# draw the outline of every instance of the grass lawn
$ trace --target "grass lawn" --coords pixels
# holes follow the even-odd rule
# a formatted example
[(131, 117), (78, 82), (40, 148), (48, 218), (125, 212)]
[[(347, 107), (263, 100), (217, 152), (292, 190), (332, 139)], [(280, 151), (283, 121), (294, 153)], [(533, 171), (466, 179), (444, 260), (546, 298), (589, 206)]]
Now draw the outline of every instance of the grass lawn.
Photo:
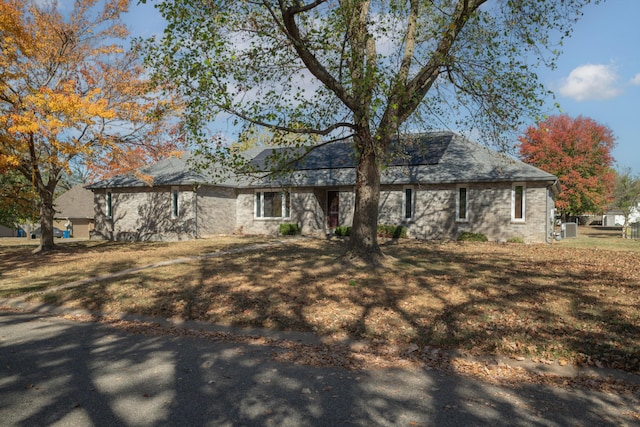
[[(640, 371), (640, 242), (621, 239), (611, 232), (580, 228), (578, 239), (568, 239), (548, 245), (477, 243), (428, 243), (410, 240), (384, 243), (384, 252), (392, 258), (385, 269), (367, 272), (336, 263), (344, 242), (340, 240), (300, 239), (264, 250), (227, 255), (140, 271), (136, 274), (93, 283), (70, 289), (33, 295), (35, 300), (108, 312), (126, 312), (227, 324), (313, 332), (334, 343), (347, 338), (403, 348), (462, 350), (475, 355), (494, 354), (570, 363), (606, 366), (631, 371)], [(53, 254), (31, 255), (29, 246), (0, 244), (0, 295), (5, 297), (164, 260), (219, 251), (224, 249), (267, 241), (259, 238), (222, 237), (209, 240), (167, 243), (63, 242)]]

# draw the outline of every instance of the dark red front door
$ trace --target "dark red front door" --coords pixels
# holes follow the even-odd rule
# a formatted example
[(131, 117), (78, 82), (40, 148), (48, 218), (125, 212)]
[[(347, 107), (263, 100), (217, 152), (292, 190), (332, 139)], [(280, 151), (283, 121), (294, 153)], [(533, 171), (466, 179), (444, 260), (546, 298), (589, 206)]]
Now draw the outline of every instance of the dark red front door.
[(339, 191), (327, 191), (327, 205), (328, 209), (327, 218), (327, 224), (329, 228), (336, 228), (339, 224)]

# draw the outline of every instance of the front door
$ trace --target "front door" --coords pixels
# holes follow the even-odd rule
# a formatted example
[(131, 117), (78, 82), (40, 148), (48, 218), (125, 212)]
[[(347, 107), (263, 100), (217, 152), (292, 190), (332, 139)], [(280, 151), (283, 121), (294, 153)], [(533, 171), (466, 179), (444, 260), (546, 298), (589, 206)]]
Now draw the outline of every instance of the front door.
[(339, 224), (339, 191), (327, 191), (327, 224), (329, 228), (336, 228)]

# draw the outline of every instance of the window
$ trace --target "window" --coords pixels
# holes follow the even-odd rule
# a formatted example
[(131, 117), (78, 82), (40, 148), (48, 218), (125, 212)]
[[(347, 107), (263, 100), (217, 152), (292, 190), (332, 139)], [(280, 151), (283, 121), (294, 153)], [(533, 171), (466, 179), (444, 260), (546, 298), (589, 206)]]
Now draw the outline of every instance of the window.
[(179, 191), (176, 189), (172, 188), (171, 197), (171, 214), (172, 218), (177, 218), (179, 215)]
[(112, 194), (109, 190), (106, 194), (106, 216), (108, 217), (112, 217)]
[(468, 221), (468, 188), (461, 186), (457, 188), (456, 209), (456, 220), (460, 222)]
[(409, 220), (413, 219), (414, 215), (414, 193), (412, 188), (405, 188), (403, 196), (403, 220)]
[(288, 192), (260, 191), (262, 192), (256, 192), (255, 203), (255, 216), (258, 218), (288, 218), (290, 215), (290, 193)]
[(512, 221), (525, 222), (525, 186), (521, 184), (515, 184), (512, 188)]

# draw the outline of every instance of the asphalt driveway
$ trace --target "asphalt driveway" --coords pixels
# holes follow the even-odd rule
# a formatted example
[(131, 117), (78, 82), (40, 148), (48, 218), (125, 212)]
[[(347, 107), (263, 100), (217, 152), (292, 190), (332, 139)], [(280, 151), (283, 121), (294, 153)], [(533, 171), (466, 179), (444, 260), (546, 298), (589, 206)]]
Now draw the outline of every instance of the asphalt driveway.
[(500, 387), (429, 369), (351, 371), (335, 368), (319, 368), (274, 362), (273, 356), (279, 349), (263, 345), (239, 344), (194, 337), (156, 336), (133, 334), (100, 323), (72, 321), (53, 316), (0, 311), (0, 424), (8, 426), (54, 425), (59, 426), (153, 426), (164, 425), (217, 426), (482, 426), (639, 426), (640, 397), (627, 394), (620, 395), (581, 390), (570, 390), (527, 384), (517, 387)]

